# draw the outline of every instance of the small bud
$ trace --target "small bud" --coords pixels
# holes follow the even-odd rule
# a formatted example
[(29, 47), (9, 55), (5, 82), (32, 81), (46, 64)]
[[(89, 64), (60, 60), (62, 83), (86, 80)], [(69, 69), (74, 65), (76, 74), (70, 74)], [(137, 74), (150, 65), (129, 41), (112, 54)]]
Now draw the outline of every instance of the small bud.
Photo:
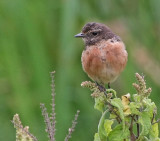
[(107, 93), (107, 98), (110, 99), (112, 98), (113, 94), (111, 93)]

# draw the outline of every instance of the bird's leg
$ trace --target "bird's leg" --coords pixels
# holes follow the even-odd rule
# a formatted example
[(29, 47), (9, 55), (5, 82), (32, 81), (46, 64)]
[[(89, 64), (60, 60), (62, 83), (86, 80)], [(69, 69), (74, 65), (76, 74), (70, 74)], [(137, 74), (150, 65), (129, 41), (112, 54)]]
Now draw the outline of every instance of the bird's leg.
[(102, 85), (101, 85), (97, 82), (95, 82), (101, 92), (104, 91), (106, 91), (105, 87)]
[(108, 84), (108, 89), (112, 88), (110, 86), (110, 81)]
[(107, 95), (106, 88), (102, 85), (101, 85), (97, 82), (95, 82), (101, 92), (104, 92), (105, 95)]

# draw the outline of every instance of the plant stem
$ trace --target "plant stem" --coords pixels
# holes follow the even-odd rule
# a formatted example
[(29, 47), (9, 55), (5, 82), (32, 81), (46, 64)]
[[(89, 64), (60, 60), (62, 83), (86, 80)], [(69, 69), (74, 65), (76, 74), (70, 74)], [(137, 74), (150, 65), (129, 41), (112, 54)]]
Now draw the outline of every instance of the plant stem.
[(113, 107), (110, 102), (107, 101), (107, 103), (109, 107), (109, 112), (112, 113), (112, 112), (117, 116), (116, 119), (118, 123), (121, 123), (122, 121), (120, 117), (116, 112), (117, 111), (114, 111)]
[[(140, 128), (139, 123), (135, 123), (137, 124), (137, 139), (139, 136), (140, 132)], [(140, 116), (136, 115), (137, 120), (138, 122), (139, 117)]]
[(152, 125), (156, 124), (156, 123), (160, 122), (160, 119), (158, 119), (158, 120), (152, 123)]
[(131, 141), (136, 141), (136, 138), (133, 132), (133, 127), (134, 117), (136, 115), (134, 115), (132, 116), (131, 117), (131, 122), (129, 130), (130, 130), (130, 137)]
[(152, 125), (156, 114), (154, 110), (152, 119), (151, 122)]

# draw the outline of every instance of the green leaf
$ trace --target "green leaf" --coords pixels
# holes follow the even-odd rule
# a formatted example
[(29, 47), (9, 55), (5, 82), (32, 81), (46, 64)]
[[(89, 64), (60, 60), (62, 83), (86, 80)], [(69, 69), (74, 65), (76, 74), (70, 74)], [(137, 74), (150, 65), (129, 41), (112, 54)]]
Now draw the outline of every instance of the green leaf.
[(146, 107), (146, 109), (144, 111), (148, 112), (150, 116), (151, 119), (153, 117), (153, 113), (157, 112), (156, 108), (157, 110), (155, 103), (150, 101), (152, 100), (150, 99), (145, 99), (144, 98), (143, 103)]
[(141, 96), (137, 94), (134, 94), (133, 97), (135, 102), (141, 102)]
[(116, 91), (113, 89), (107, 89), (106, 92), (108, 93), (112, 93), (116, 98), (117, 96), (116, 95)]
[(124, 115), (123, 110), (124, 108), (122, 102), (120, 98), (115, 98), (111, 100), (111, 104), (118, 109), (119, 114), (122, 121), (123, 126), (123, 130), (125, 128)]
[(111, 119), (116, 119), (117, 116), (116, 115), (111, 113), (109, 117)]
[(150, 130), (151, 126), (150, 116), (148, 112), (142, 112), (141, 116), (139, 116), (139, 120), (138, 121), (141, 125), (142, 126), (142, 130), (138, 139), (138, 141), (140, 141), (140, 139), (148, 134)]
[[(152, 125), (150, 131), (149, 132), (149, 136), (151, 140), (155, 140), (158, 139), (159, 133), (158, 127), (158, 123), (156, 123)], [(154, 120), (154, 122), (155, 122), (155, 121)]]
[[(142, 136), (140, 137), (139, 137), (137, 141), (150, 141), (146, 136)], [(153, 141), (153, 140), (152, 139), (152, 141)], [(155, 141), (155, 140), (154, 139), (154, 141)]]
[(102, 112), (103, 112), (104, 106), (105, 106), (104, 102), (104, 98), (101, 96), (96, 98), (95, 99), (95, 103), (94, 108)]
[(123, 130), (123, 126), (124, 125), (120, 124), (118, 125), (109, 133), (108, 138), (109, 141), (124, 141), (124, 139), (129, 139), (130, 133), (128, 128), (125, 128), (124, 132)]
[(102, 115), (100, 121), (99, 122), (98, 129), (98, 133), (101, 140), (102, 141), (106, 141), (107, 140), (107, 136), (104, 126), (105, 116), (108, 111), (107, 109)]
[(160, 138), (157, 138), (153, 141), (160, 141)]
[(106, 119), (104, 123), (104, 127), (107, 135), (108, 137), (108, 135), (112, 130), (111, 125), (112, 127), (113, 121), (114, 120), (110, 120)]
[(94, 137), (94, 141), (101, 141), (98, 133), (95, 133)]
[(137, 102), (131, 102), (129, 106), (130, 106), (130, 110), (132, 114), (139, 115), (142, 113), (139, 111), (141, 104)]

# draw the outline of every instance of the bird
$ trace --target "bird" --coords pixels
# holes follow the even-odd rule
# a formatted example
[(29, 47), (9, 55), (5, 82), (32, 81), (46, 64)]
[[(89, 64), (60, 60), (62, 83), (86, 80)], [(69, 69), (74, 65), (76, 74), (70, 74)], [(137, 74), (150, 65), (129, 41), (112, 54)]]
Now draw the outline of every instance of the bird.
[(90, 23), (85, 24), (82, 30), (79, 34), (75, 35), (75, 37), (83, 39), (85, 46), (81, 56), (81, 61), (83, 70), (87, 73), (88, 77), (92, 79), (97, 85), (100, 91), (106, 91), (105, 85), (108, 84), (108, 88), (110, 88), (110, 83), (114, 82), (120, 74), (124, 69), (127, 63), (128, 58), (128, 54), (126, 50), (126, 48), (123, 42), (120, 37), (113, 32), (112, 31), (109, 27), (104, 24), (100, 23), (92, 22), (88, 22)]

